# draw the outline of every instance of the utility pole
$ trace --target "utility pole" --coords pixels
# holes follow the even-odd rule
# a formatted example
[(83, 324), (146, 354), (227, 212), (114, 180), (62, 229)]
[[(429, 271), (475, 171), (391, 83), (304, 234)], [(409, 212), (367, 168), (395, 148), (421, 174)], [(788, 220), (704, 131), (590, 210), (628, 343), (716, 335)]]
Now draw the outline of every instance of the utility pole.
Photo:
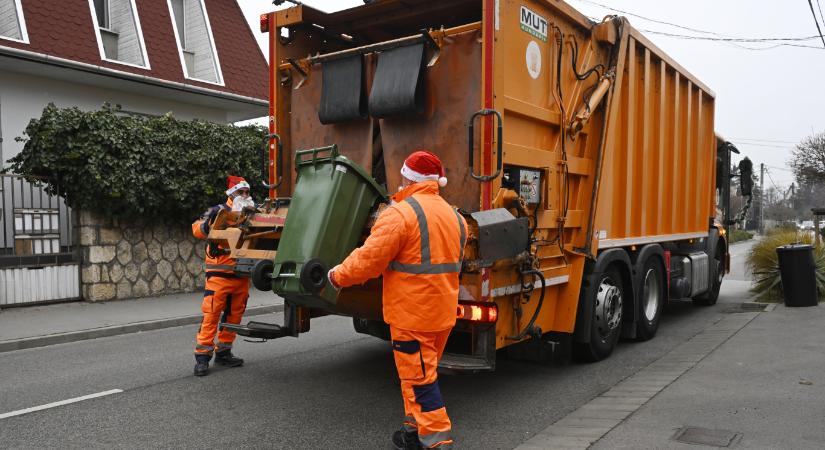
[(759, 228), (760, 230), (760, 234), (764, 234), (764, 216), (765, 196), (764, 187), (765, 171), (765, 167), (764, 163), (761, 163), (760, 190), (760, 223)]

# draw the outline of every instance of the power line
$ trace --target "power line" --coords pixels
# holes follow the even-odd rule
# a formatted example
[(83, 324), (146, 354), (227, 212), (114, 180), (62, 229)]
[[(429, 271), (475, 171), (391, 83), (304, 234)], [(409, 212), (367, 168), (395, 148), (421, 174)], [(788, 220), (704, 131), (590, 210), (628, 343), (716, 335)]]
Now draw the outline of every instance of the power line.
[(820, 18), (823, 22), (824, 25), (825, 23), (825, 15), (823, 15), (821, 7), (820, 2), (821, 1), (817, 0), (817, 6), (819, 10), (820, 14)]
[(689, 31), (697, 32), (706, 34), (710, 34), (722, 37), (727, 36), (711, 31), (703, 30), (684, 26), (669, 22), (650, 18), (633, 13), (621, 10), (590, 0), (579, 0), (579, 1), (601, 7), (611, 11), (642, 19), (648, 21), (675, 27)]
[(731, 138), (732, 141), (750, 141), (762, 143), (776, 143), (791, 144), (795, 145), (799, 142), (796, 141), (782, 140), (758, 139), (760, 138)]
[(771, 182), (771, 183), (776, 190), (781, 192), (781, 190), (776, 184), (772, 178), (771, 173), (767, 168), (767, 165), (765, 171), (765, 172), (768, 176), (768, 177)]
[[(753, 51), (762, 51), (774, 49), (780, 47), (794, 47), (803, 48), (820, 49), (822, 48), (806, 45), (789, 43), (784, 41), (804, 41), (814, 39), (821, 36), (814, 36), (798, 38), (739, 38), (711, 31), (684, 26), (670, 22), (651, 18), (630, 12), (618, 9), (590, 0), (578, 0), (582, 2), (597, 6), (617, 13), (642, 19), (651, 22), (674, 27), (689, 31), (717, 36), (717, 38), (713, 38), (705, 36), (697, 36), (683, 35), (652, 30), (639, 30), (648, 33), (657, 34), (672, 38), (715, 41), (725, 42), (738, 48)], [(762, 42), (766, 43), (770, 42), (776, 44), (771, 46), (755, 48), (738, 44), (737, 42)], [(595, 18), (589, 17), (593, 21), (598, 22), (599, 20)], [(778, 41), (782, 43), (775, 43)]]
[(788, 172), (793, 172), (793, 170), (788, 168), (781, 167), (775, 166), (771, 166), (767, 165), (765, 166), (774, 169), (780, 170)]
[(823, 36), (816, 14), (813, 7), (812, 0), (808, 0), (809, 5), (813, 16), (815, 20), (815, 23), (824, 47), (825, 47), (825, 36)]
[(820, 18), (823, 22), (824, 25), (825, 23), (825, 15), (823, 15), (821, 7), (820, 2), (821, 1), (817, 0), (817, 6), (819, 10), (820, 14)]
[(742, 142), (734, 140), (729, 141), (733, 142), (738, 145), (754, 146), (759, 147), (775, 148), (784, 149), (793, 149), (796, 147), (765, 144), (757, 143)]
[(821, 36), (816, 35), (804, 37), (792, 37), (770, 38), (743, 38), (721, 37), (710, 37), (679, 34), (653, 30), (642, 30), (640, 31), (674, 37), (689, 39), (714, 41), (729, 42), (736, 42), (757, 43), (764, 42), (768, 43), (783, 42), (797, 42), (813, 40)]

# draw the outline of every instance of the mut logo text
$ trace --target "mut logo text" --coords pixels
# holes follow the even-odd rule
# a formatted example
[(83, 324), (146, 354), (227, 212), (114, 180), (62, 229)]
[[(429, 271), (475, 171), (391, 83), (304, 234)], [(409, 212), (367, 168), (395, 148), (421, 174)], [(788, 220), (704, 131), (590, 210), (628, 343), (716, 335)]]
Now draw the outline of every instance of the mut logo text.
[(524, 6), (521, 6), (520, 11), (520, 26), (522, 30), (547, 43), (548, 22), (546, 19)]

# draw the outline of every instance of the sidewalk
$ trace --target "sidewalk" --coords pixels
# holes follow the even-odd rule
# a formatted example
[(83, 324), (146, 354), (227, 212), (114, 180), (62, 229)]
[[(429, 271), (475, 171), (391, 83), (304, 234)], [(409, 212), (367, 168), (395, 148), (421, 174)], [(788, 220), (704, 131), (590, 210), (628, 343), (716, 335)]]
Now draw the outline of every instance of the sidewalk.
[(724, 312), (721, 318), (653, 363), (619, 383), (525, 442), (516, 450), (573, 449), (669, 449), (694, 450), (698, 448), (795, 449), (825, 449), (825, 429), (822, 425), (825, 401), (825, 305), (789, 309), (782, 304), (770, 304), (761, 312), (755, 309), (759, 304), (748, 303), (750, 281), (725, 280), (717, 307)]
[[(772, 311), (762, 312), (724, 343), (593, 445), (594, 449), (636, 448), (693, 449), (698, 447), (674, 439), (680, 431), (684, 440), (710, 442), (715, 439), (717, 444), (703, 447), (724, 447), (723, 443), (729, 442), (729, 447), (763, 449), (768, 448), (819, 449), (825, 447), (825, 428), (822, 423), (825, 406), (825, 307), (788, 308), (780, 304)], [(700, 427), (708, 430), (683, 430), (684, 427)]]
[[(4, 352), (115, 335), (200, 323), (201, 319), (200, 307), (203, 296), (202, 291), (194, 293), (96, 303), (80, 302), (6, 309), (0, 311), (0, 352)], [(283, 310), (283, 300), (269, 292), (262, 292), (250, 287), (250, 296), (245, 317)]]

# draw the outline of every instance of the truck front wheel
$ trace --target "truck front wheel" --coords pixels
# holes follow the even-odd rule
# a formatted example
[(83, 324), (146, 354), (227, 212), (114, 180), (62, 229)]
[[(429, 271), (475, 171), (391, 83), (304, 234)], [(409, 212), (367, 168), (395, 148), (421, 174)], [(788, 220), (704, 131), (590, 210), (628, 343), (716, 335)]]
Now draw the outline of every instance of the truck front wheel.
[(623, 315), (624, 291), (621, 277), (618, 270), (615, 266), (611, 266), (603, 273), (596, 278), (596, 288), (591, 291), (594, 298), (590, 299), (593, 307), (590, 312), (592, 316), (589, 342), (575, 344), (575, 356), (587, 361), (594, 362), (607, 358), (612, 353), (619, 339)]

